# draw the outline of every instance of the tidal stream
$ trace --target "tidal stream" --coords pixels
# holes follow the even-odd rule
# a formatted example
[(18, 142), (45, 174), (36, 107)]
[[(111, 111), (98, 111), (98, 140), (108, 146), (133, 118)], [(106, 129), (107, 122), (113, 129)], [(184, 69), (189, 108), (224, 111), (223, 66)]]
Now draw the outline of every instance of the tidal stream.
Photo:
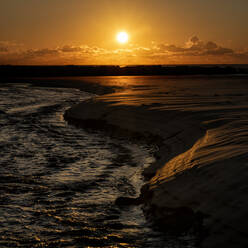
[(191, 247), (191, 241), (186, 238), (176, 239), (167, 237), (163, 234), (152, 229), (145, 219), (140, 206), (120, 208), (113, 203), (118, 196), (137, 196), (143, 183), (141, 173), (144, 166), (149, 166), (154, 160), (152, 155), (154, 148), (147, 145), (136, 144), (124, 139), (113, 139), (98, 131), (87, 131), (67, 124), (63, 118), (64, 111), (72, 105), (91, 97), (93, 95), (74, 89), (34, 87), (28, 84), (1, 84), (0, 89), (0, 233), (0, 247), (128, 247)]

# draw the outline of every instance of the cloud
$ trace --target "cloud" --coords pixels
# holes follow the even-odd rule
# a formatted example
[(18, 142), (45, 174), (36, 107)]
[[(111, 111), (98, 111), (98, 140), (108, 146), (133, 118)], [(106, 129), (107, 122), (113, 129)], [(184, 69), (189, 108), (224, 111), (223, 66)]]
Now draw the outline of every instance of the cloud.
[(248, 63), (248, 51), (234, 51), (233, 49), (222, 46), (213, 41), (203, 41), (195, 35), (187, 40), (183, 45), (168, 44), (164, 43), (157, 44), (154, 42), (149, 46), (146, 47), (133, 44), (121, 49), (107, 49), (95, 46), (82, 45), (76, 46), (68, 44), (60, 47), (39, 49), (24, 49), (22, 46), (12, 42), (4, 41), (0, 42), (0, 64), (170, 64), (168, 63), (178, 64), (189, 63), (187, 64), (198, 63)]
[(82, 51), (82, 48), (79, 46), (74, 46), (66, 45), (64, 46), (60, 49), (62, 53), (63, 52), (68, 53), (66, 52), (70, 53), (74, 52), (78, 52)]
[(213, 50), (217, 48), (218, 48), (217, 44), (211, 41), (210, 41), (206, 43), (205, 48), (208, 50)]
[(59, 51), (56, 49), (50, 49), (47, 48), (43, 49), (39, 49), (35, 50), (31, 49), (26, 51), (22, 54), (25, 54), (23, 55), (29, 58), (39, 57), (50, 56), (55, 56), (59, 54)]
[(190, 38), (190, 42), (192, 42), (192, 44), (196, 44), (200, 42), (199, 38), (196, 36), (192, 36), (194, 37)]
[(202, 54), (205, 55), (224, 55), (228, 54), (230, 55), (234, 54), (234, 51), (232, 49), (228, 48), (220, 47), (216, 47), (215, 49), (211, 49), (207, 50)]
[(0, 53), (11, 52), (15, 52), (20, 50), (21, 48), (22, 50), (23, 45), (19, 43), (17, 43), (13, 41), (0, 41)]
[(160, 51), (161, 52), (170, 52), (174, 53), (183, 52), (185, 51), (185, 48), (179, 47), (175, 45), (160, 44), (159, 43), (158, 48)]
[[(162, 53), (169, 54), (170, 57), (179, 57), (183, 58), (190, 57), (199, 57), (199, 59), (207, 58), (210, 59), (210, 57), (213, 61), (216, 57), (218, 60), (221, 58), (225, 59), (226, 57), (227, 56), (235, 58), (238, 53), (233, 50), (234, 49), (223, 47), (212, 41), (209, 41), (205, 42), (201, 40), (196, 36), (192, 36), (183, 46), (170, 45), (166, 44), (161, 44), (157, 45), (157, 47)], [(244, 54), (246, 56), (242, 57), (244, 58), (247, 56)]]

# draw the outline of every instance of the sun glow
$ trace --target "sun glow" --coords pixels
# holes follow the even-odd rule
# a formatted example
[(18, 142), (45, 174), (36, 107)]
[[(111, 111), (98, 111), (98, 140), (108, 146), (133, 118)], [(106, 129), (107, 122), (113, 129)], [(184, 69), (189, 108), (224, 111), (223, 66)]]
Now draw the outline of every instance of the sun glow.
[(129, 38), (128, 34), (125, 32), (119, 32), (116, 37), (117, 41), (122, 44), (127, 43)]

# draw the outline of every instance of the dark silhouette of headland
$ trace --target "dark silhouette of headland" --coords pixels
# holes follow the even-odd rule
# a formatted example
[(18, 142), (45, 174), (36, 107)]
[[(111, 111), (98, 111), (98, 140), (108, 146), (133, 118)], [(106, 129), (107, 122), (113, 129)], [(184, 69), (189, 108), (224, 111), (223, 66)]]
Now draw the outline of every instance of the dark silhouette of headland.
[(242, 65), (175, 65), (149, 65), (127, 66), (79, 66), (75, 65), (61, 66), (24, 66), (4, 65), (0, 65), (0, 77), (53, 77), (62, 76), (60, 77), (69, 76), (121, 76), (158, 75), (217, 75), (240, 74), (248, 74), (248, 66)]

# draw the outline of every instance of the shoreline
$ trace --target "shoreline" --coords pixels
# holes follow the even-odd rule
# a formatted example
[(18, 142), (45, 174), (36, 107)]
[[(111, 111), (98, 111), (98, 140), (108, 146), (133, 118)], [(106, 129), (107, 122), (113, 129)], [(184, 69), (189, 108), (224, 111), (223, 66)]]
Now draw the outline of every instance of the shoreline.
[[(116, 205), (135, 205), (143, 204), (146, 218), (151, 220), (161, 231), (165, 231), (177, 235), (188, 230), (196, 229), (196, 224), (199, 230), (194, 230), (194, 232), (201, 235), (202, 221), (204, 215), (199, 212), (185, 206), (177, 206), (168, 208), (167, 210), (158, 214), (154, 212), (154, 208), (160, 208), (159, 204), (152, 202), (153, 191), (150, 185), (151, 180), (159, 169), (171, 159), (190, 149), (197, 141), (204, 136), (205, 131), (201, 126), (199, 120), (195, 120), (191, 114), (183, 114), (176, 111), (171, 111), (167, 116), (166, 114), (161, 118), (160, 111), (152, 111), (146, 106), (132, 107), (128, 106), (114, 106), (92, 98), (76, 105), (67, 110), (64, 115), (64, 119), (69, 123), (84, 128), (96, 129), (104, 131), (108, 135), (116, 137), (125, 137), (136, 142), (144, 142), (148, 144), (154, 144), (159, 148), (155, 155), (156, 159), (155, 162), (143, 170), (144, 184), (140, 190), (140, 196), (137, 198), (131, 198), (121, 197), (116, 199)], [(168, 220), (168, 213), (175, 215), (171, 219), (170, 223), (166, 223), (162, 224), (160, 220), (164, 220), (164, 212)], [(159, 122), (163, 125), (159, 127), (154, 127), (154, 122)], [(135, 115), (135, 123), (129, 123), (124, 120), (132, 120)], [(181, 221), (176, 217), (181, 214)], [(143, 117), (146, 116), (145, 125)], [(166, 123), (165, 127), (162, 123)], [(185, 220), (188, 223), (185, 225)]]
[[(178, 108), (166, 108), (157, 104), (143, 104), (136, 106), (125, 104), (118, 104), (110, 97), (105, 95), (88, 100), (72, 107), (65, 112), (65, 119), (95, 128), (106, 129), (118, 136), (131, 136), (141, 140), (141, 135), (149, 142), (159, 142), (160, 149), (155, 163), (144, 170), (144, 177), (149, 180), (141, 190), (141, 197), (144, 204), (144, 210), (152, 220), (156, 220), (156, 224), (166, 231), (174, 226), (186, 229), (190, 229), (195, 222), (201, 230), (201, 224), (204, 218), (204, 226), (209, 233), (202, 241), (200, 247), (244, 247), (248, 244), (247, 235), (247, 223), (240, 223), (246, 215), (246, 208), (248, 201), (245, 193), (247, 185), (247, 175), (245, 170), (246, 160), (248, 126), (246, 114), (247, 106), (242, 102), (243, 94), (231, 94), (225, 96), (235, 98), (238, 102), (212, 103), (208, 108), (204, 105), (200, 109), (189, 104)], [(216, 93), (213, 98), (220, 99), (218, 94)]]
[[(181, 113), (178, 111), (168, 111), (168, 115), (163, 115), (162, 119), (159, 111), (154, 110), (151, 112), (148, 106), (113, 106), (100, 100), (96, 100), (96, 96), (69, 108), (64, 114), (64, 117), (67, 122), (84, 128), (100, 129), (108, 134), (108, 135), (118, 137), (126, 137), (137, 142), (140, 141), (157, 145), (159, 149), (156, 160), (150, 167), (144, 169), (143, 175), (146, 180), (150, 180), (155, 175), (156, 171), (172, 158), (184, 152), (193, 146), (195, 142), (205, 134), (205, 130), (201, 126), (200, 121), (193, 118), (192, 114), (186, 113)], [(154, 122), (160, 122), (162, 125), (154, 127)], [(132, 120), (129, 124), (127, 120)], [(195, 130), (191, 130), (193, 126)], [(178, 125), (179, 122), (183, 125)], [(163, 123), (167, 125), (164, 127)]]

